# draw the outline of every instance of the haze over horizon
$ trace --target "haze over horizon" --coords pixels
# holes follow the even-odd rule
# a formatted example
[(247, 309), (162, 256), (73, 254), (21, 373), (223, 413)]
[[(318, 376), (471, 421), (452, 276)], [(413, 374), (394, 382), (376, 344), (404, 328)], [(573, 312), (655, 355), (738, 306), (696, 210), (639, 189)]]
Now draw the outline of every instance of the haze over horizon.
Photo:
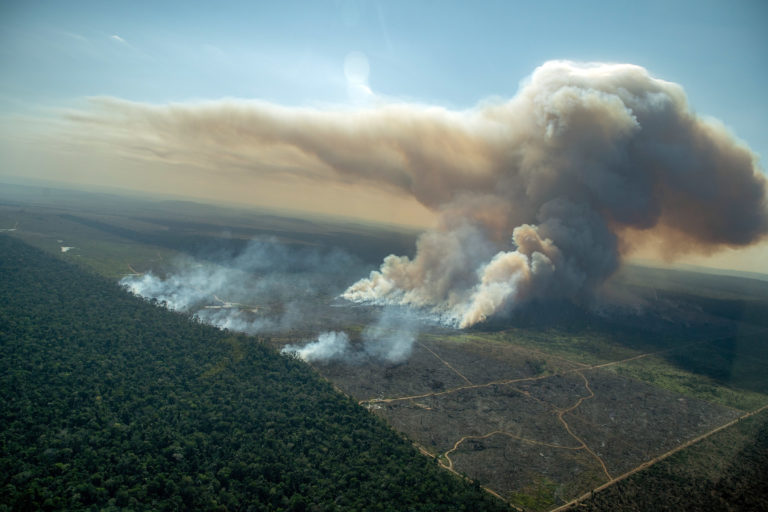
[[(631, 63), (646, 69), (651, 77), (681, 85), (693, 116), (734, 135), (734, 146), (750, 146), (758, 175), (764, 177), (768, 140), (761, 122), (768, 116), (768, 104), (761, 90), (766, 72), (768, 37), (762, 28), (768, 9), (762, 2), (741, 2), (734, 7), (715, 2), (691, 2), (570, 6), (556, 1), (530, 6), (491, 2), (472, 7), (456, 3), (340, 2), (272, 6), (237, 3), (215, 9), (176, 3), (140, 7), (80, 1), (68, 6), (45, 3), (9, 3), (2, 8), (0, 64), (0, 149), (5, 157), (0, 178), (17, 176), (173, 194), (198, 199), (284, 208), (425, 227), (434, 226), (450, 192), (418, 189), (421, 178), (433, 185), (450, 175), (459, 180), (444, 189), (479, 191), (486, 186), (460, 176), (488, 172), (488, 151), (478, 151), (479, 132), (491, 130), (477, 118), (514, 99), (546, 61)], [(766, 272), (767, 243), (736, 250), (728, 242), (682, 257), (685, 263)], [(400, 136), (415, 125), (411, 141), (422, 146), (404, 162), (387, 150), (388, 137)], [(315, 143), (306, 134), (335, 117), (343, 120), (335, 133), (319, 132)], [(339, 152), (338, 147), (350, 148), (352, 134), (372, 155)], [(253, 112), (261, 116), (261, 145), (253, 143)], [(419, 173), (439, 166), (438, 182)], [(441, 155), (442, 160), (421, 161), (425, 154)], [(639, 250), (637, 256), (658, 256), (652, 251)], [(382, 125), (399, 132), (381, 132)]]

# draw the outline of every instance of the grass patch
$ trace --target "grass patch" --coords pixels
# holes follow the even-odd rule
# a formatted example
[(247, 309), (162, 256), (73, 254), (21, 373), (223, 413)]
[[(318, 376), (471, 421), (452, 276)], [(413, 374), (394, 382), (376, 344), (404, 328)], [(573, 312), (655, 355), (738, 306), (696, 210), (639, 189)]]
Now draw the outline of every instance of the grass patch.
[(110, 279), (117, 279), (132, 273), (131, 267), (138, 272), (144, 272), (151, 268), (155, 268), (173, 259), (177, 253), (166, 249), (138, 244), (90, 240), (77, 245), (73, 244), (76, 248), (62, 256), (66, 259), (81, 264)]
[(551, 509), (555, 504), (555, 493), (558, 486), (555, 482), (546, 477), (542, 477), (533, 484), (525, 488), (519, 492), (512, 492), (509, 496), (509, 501), (515, 505), (524, 509), (537, 511)]
[(753, 410), (768, 403), (768, 395), (758, 392), (729, 387), (707, 376), (694, 373), (680, 368), (659, 356), (649, 356), (641, 359), (607, 367), (605, 368), (620, 376), (643, 381), (658, 387), (682, 394), (694, 398), (746, 411)]
[(530, 348), (576, 362), (589, 365), (625, 359), (638, 355), (643, 352), (633, 348), (626, 347), (604, 333), (595, 332), (575, 333), (564, 332), (554, 329), (541, 330), (521, 329), (510, 329), (503, 332), (490, 335), (501, 341), (514, 344), (523, 347)]
[[(14, 235), (25, 242), (70, 262), (83, 266), (109, 279), (117, 279), (132, 273), (131, 267), (138, 272), (145, 272), (151, 268), (156, 269), (173, 260), (177, 253), (168, 249), (115, 239), (99, 238), (90, 238), (80, 233), (54, 233), (50, 234), (28, 233), (15, 233)], [(74, 247), (69, 252), (61, 253), (61, 246), (67, 246)]]

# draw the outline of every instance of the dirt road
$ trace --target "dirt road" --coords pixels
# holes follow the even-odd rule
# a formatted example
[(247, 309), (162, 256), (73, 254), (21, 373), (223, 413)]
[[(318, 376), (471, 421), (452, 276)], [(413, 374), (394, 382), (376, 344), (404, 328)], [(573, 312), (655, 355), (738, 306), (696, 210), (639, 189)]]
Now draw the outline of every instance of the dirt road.
[(625, 479), (638, 472), (652, 466), (658, 462), (719, 432), (734, 425), (742, 420), (764, 411), (768, 409), (768, 404), (762, 406), (708, 432), (690, 440), (667, 452), (656, 457), (617, 477), (613, 478), (591, 491), (563, 505), (551, 510), (550, 512), (559, 512), (564, 511), (576, 506), (583, 501), (587, 499), (593, 494), (609, 487), (620, 481)]

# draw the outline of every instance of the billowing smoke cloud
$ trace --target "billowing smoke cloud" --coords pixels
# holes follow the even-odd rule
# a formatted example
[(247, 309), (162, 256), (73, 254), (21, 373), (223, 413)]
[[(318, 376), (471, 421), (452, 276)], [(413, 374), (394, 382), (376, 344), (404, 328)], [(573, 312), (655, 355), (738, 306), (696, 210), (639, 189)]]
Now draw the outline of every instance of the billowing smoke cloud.
[(690, 109), (681, 86), (652, 77), (644, 68), (628, 65), (549, 62), (537, 69), (515, 97), (459, 112), (433, 107), (385, 103), (372, 109), (332, 111), (281, 107), (265, 103), (228, 101), (191, 105), (151, 106), (110, 99), (96, 100), (95, 110), (71, 114), (78, 134), (134, 156), (222, 172), (292, 176), (297, 179), (370, 184), (409, 195), (440, 214), (439, 225), (419, 239), (415, 258), (388, 256), (379, 270), (348, 288), (343, 296), (351, 301), (419, 306), (461, 327), (470, 326), (499, 311), (536, 297), (576, 297), (588, 294), (616, 270), (624, 253), (651, 233), (668, 255), (746, 245), (763, 238), (768, 230), (766, 183), (754, 154), (717, 122), (699, 117)]
[(331, 331), (321, 333), (315, 340), (303, 345), (286, 345), (281, 351), (285, 354), (294, 354), (308, 362), (323, 362), (338, 361), (355, 364), (370, 360), (398, 363), (407, 359), (411, 353), (418, 334), (419, 319), (410, 312), (401, 308), (387, 307), (382, 310), (377, 320), (363, 329), (360, 343), (351, 343), (348, 335), (344, 332)]

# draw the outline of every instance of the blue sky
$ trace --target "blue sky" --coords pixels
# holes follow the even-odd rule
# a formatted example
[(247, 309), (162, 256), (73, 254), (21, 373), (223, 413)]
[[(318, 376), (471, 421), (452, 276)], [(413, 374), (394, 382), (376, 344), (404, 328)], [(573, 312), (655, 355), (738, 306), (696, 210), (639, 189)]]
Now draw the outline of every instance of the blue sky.
[(0, 107), (5, 113), (71, 104), (86, 96), (109, 95), (137, 101), (162, 102), (228, 97), (255, 98), (291, 105), (338, 103), (349, 101), (343, 62), (350, 51), (364, 54), (370, 66), (369, 85), (377, 94), (464, 109), (490, 96), (510, 97), (536, 66), (549, 59), (626, 62), (642, 65), (659, 77), (682, 84), (697, 112), (719, 118), (761, 155), (768, 153), (768, 139), (762, 125), (768, 114), (764, 91), (768, 70), (768, 2), (759, 1), (581, 1), (420, 2), (416, 1), (210, 2), (119, 2), (103, 1), (5, 1), (0, 8)]

